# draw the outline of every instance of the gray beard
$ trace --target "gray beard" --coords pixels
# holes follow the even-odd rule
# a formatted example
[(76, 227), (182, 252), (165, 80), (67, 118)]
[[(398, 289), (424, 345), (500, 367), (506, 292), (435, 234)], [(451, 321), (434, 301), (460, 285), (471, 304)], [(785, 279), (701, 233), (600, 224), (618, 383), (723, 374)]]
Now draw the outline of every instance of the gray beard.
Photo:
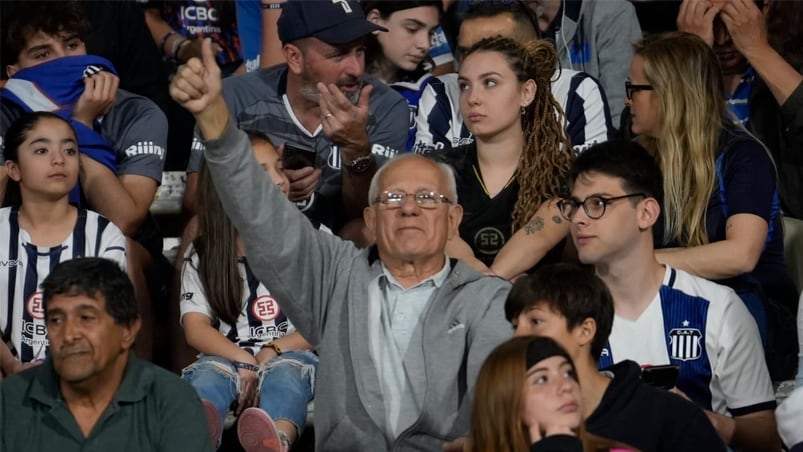
[(361, 91), (361, 89), (350, 95), (345, 97), (355, 106), (358, 102), (360, 97)]
[[(320, 94), (317, 88), (316, 83), (309, 81), (305, 80), (302, 85), (299, 91), (302, 97), (306, 100), (313, 103), (319, 103), (320, 99)], [(350, 102), (354, 105), (356, 105), (359, 99), (360, 95), (360, 91), (359, 90), (354, 93), (346, 96)]]
[(304, 99), (310, 102), (315, 103), (319, 103), (320, 95), (318, 90), (314, 83), (310, 83), (305, 81), (301, 87), (299, 92)]

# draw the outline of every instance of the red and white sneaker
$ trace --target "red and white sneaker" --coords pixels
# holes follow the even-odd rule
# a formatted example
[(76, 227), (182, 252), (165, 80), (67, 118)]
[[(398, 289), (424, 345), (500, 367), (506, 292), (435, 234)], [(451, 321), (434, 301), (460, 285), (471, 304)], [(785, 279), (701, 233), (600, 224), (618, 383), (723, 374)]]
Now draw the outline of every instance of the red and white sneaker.
[(214, 405), (210, 401), (202, 400), (203, 409), (210, 434), (210, 438), (214, 451), (219, 447), (222, 431), (222, 424), (220, 420), (220, 416)]
[(258, 408), (251, 407), (246, 409), (240, 414), (237, 427), (238, 438), (242, 446), (246, 452), (288, 452), (273, 421), (266, 412)]

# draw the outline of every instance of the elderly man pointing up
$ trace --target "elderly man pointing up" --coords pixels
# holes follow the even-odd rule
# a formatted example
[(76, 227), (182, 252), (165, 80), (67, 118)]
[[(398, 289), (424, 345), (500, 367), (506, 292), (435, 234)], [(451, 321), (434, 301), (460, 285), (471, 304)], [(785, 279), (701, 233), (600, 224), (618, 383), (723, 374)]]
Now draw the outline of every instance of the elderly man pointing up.
[[(513, 333), (504, 319), (503, 304), (510, 285), (504, 280), (479, 274), (460, 261), (449, 259), (444, 252), (446, 240), (456, 233), (463, 213), (456, 199), (454, 178), (449, 169), (420, 156), (404, 155), (388, 162), (373, 176), (364, 220), (377, 245), (366, 250), (315, 229), (268, 179), (252, 156), (247, 136), (236, 128), (222, 96), (219, 71), (212, 55), (210, 41), (203, 46), (203, 60), (193, 59), (179, 70), (169, 89), (173, 98), (194, 114), (206, 147), (205, 156), (225, 209), (244, 240), (248, 262), (257, 277), (270, 287), (285, 312), (305, 338), (317, 347), (320, 355), (315, 414), (316, 447), (322, 450), (438, 450), (442, 444), (467, 433), (470, 417), (470, 397), (479, 368), (490, 350)], [(363, 93), (356, 107), (368, 109), (367, 93)]]

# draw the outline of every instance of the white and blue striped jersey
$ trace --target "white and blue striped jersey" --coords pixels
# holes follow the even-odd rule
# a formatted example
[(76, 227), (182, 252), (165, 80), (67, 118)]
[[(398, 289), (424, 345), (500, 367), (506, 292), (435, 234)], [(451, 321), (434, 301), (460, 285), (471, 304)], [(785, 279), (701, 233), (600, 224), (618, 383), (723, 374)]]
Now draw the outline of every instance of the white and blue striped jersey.
[(602, 87), (598, 81), (586, 73), (568, 69), (563, 69), (553, 76), (551, 86), (552, 94), (561, 105), (565, 114), (564, 127), (574, 150), (579, 153), (594, 144), (604, 142), (611, 138), (615, 132), (607, 99)]
[(285, 316), (278, 303), (265, 285), (258, 281), (246, 263), (245, 258), (241, 258), (238, 266), (243, 283), (241, 310), (236, 326), (229, 325), (217, 319), (209, 303), (198, 271), (200, 258), (191, 244), (186, 251), (181, 276), (181, 290), (180, 311), (182, 326), (184, 315), (191, 312), (199, 313), (209, 317), (213, 325), (225, 336), (240, 347), (250, 349), (255, 355), (262, 345), (296, 331), (289, 319)]
[(634, 321), (615, 316), (608, 344), (601, 354), (600, 369), (624, 360), (634, 360), (643, 366), (673, 364), (681, 366), (676, 386), (702, 408), (727, 415), (738, 416), (775, 407), (775, 398), (757, 327), (753, 318), (739, 297), (732, 289), (692, 275), (683, 271), (667, 267), (662, 286), (646, 310)]
[[(565, 113), (565, 129), (575, 151), (579, 152), (596, 143), (607, 141), (614, 133), (609, 107), (600, 83), (586, 73), (561, 68), (552, 76), (551, 90), (555, 99), (562, 107)], [(428, 84), (420, 96), (416, 118), (416, 142), (412, 150), (421, 153), (434, 149), (445, 149), (470, 144), (475, 140), (464, 124), (459, 105), (459, 96), (458, 75), (453, 73), (437, 77)]]
[(20, 227), (18, 219), (19, 213), (17, 207), (0, 208), (0, 239), (6, 244), (0, 250), (0, 323), (3, 339), (22, 362), (45, 359), (49, 347), (40, 284), (57, 264), (74, 258), (91, 256), (107, 258), (118, 263), (122, 269), (126, 270), (126, 240), (122, 232), (106, 218), (93, 211), (79, 209), (76, 223), (72, 232), (61, 244), (53, 247), (40, 247), (31, 242), (30, 234)]
[(430, 73), (424, 73), (415, 80), (408, 80), (391, 83), (388, 85), (405, 98), (410, 112), (410, 116), (408, 140), (404, 151), (411, 151), (414, 146), (416, 138), (416, 117), (418, 108), (419, 100), (428, 82), (434, 78)]

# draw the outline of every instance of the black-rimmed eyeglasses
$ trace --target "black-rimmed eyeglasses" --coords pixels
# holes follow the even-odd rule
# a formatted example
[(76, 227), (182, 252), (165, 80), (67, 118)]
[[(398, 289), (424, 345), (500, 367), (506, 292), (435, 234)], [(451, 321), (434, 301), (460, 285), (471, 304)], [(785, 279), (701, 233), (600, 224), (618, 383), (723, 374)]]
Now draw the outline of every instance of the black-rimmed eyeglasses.
[(579, 201), (573, 198), (565, 198), (560, 200), (557, 204), (561, 214), (566, 220), (571, 221), (581, 204), (584, 211), (588, 218), (593, 219), (599, 219), (604, 215), (607, 205), (615, 201), (638, 196), (643, 197), (648, 197), (643, 193), (633, 193), (620, 196), (606, 198), (602, 196), (596, 195), (589, 196), (584, 201)]
[(654, 89), (652, 85), (642, 84), (634, 84), (629, 81), (625, 81), (626, 96), (628, 100), (632, 100), (632, 96), (634, 92), (643, 91), (649, 91)]
[(374, 203), (382, 204), (386, 209), (394, 209), (402, 206), (408, 196), (412, 196), (418, 206), (425, 209), (434, 209), (443, 203), (450, 204), (451, 202), (446, 196), (436, 192), (421, 192), (417, 193), (391, 192), (385, 191), (374, 199)]

